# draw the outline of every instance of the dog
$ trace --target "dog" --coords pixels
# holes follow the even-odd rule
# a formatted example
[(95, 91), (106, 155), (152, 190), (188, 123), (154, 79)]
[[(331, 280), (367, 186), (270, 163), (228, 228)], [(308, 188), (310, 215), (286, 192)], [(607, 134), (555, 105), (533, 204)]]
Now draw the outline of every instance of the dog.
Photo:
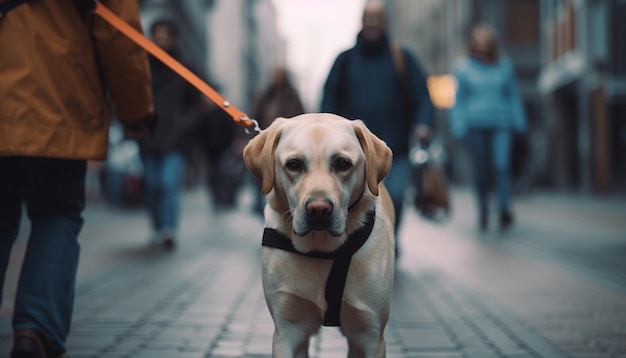
[[(310, 339), (323, 325), (339, 326), (348, 343), (348, 357), (385, 357), (384, 331), (389, 317), (394, 273), (394, 214), (392, 202), (382, 182), (392, 165), (392, 152), (384, 141), (375, 136), (361, 120), (351, 120), (329, 113), (311, 113), (289, 118), (278, 118), (245, 146), (243, 155), (247, 168), (259, 180), (266, 203), (264, 210), (265, 230), (261, 253), (262, 281), (265, 298), (274, 323), (272, 349), (274, 357), (308, 357)], [(270, 238), (280, 237), (276, 242), (265, 243), (267, 232), (273, 233)]]

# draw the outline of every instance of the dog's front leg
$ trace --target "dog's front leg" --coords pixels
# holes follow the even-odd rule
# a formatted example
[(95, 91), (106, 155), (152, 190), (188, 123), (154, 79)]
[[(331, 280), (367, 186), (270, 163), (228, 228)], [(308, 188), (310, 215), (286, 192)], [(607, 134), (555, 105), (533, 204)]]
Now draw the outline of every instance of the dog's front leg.
[(275, 295), (270, 305), (270, 311), (271, 311), (275, 326), (275, 330), (273, 338), (273, 357), (278, 358), (307, 358), (308, 356), (310, 337), (318, 331), (322, 321), (320, 310), (317, 306), (309, 301), (288, 293), (282, 293)]
[(367, 308), (359, 309), (344, 304), (342, 307), (342, 324), (341, 328), (348, 341), (349, 350), (348, 355), (349, 358), (381, 358), (386, 356), (386, 344), (384, 338), (384, 331), (387, 319), (388, 319), (386, 314), (382, 317)]
[(362, 340), (357, 343), (349, 340), (349, 347), (348, 358), (382, 358), (386, 357), (386, 343), (383, 337), (379, 339), (367, 340)]
[(309, 337), (304, 335), (302, 330), (296, 327), (286, 326), (280, 329), (276, 329), (274, 333), (272, 350), (274, 358), (290, 357), (297, 358), (308, 358), (309, 342)]

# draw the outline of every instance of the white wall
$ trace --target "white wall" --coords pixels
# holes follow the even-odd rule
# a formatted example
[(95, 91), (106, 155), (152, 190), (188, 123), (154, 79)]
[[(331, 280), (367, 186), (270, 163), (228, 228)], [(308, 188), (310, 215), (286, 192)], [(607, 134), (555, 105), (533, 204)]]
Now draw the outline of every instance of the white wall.
[[(215, 80), (219, 86), (222, 94), (233, 104), (248, 113), (252, 110), (253, 103), (248, 103), (246, 90), (250, 88), (256, 92), (267, 84), (270, 69), (276, 64), (285, 63), (285, 44), (277, 29), (275, 9), (271, 0), (257, 0), (253, 2), (245, 0), (219, 0), (215, 2), (213, 11), (209, 16), (209, 39), (210, 43), (209, 58), (211, 78)], [(252, 59), (253, 65), (258, 71), (258, 83), (251, 83), (256, 79), (247, 77), (250, 64), (245, 61), (251, 50), (256, 52)], [(244, 12), (254, 3), (254, 33), (248, 33), (247, 26), (252, 25), (245, 23)]]
[(219, 0), (215, 2), (213, 11), (209, 15), (209, 35), (211, 47), (209, 51), (209, 62), (212, 66), (209, 70), (210, 76), (219, 87), (220, 93), (236, 106), (240, 107), (244, 99), (244, 78), (245, 74), (243, 70), (243, 47), (245, 43), (242, 10), (243, 2), (239, 0)]

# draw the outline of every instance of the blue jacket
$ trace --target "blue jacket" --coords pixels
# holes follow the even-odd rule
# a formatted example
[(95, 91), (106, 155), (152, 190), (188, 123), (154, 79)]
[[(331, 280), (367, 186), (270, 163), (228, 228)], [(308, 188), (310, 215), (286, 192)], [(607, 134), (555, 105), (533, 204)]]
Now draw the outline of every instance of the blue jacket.
[(388, 41), (386, 37), (373, 44), (365, 42), (359, 33), (355, 46), (339, 55), (333, 64), (325, 85), (320, 111), (337, 114), (350, 119), (361, 119), (373, 133), (386, 142), (393, 151), (395, 157), (408, 155), (410, 135), (417, 124), (433, 125), (433, 108), (426, 84), (426, 77), (417, 60), (406, 49), (402, 49), (406, 71), (406, 85), (403, 84), (396, 70)]
[(452, 72), (457, 81), (457, 86), (455, 103), (450, 112), (450, 122), (453, 135), (458, 138), (464, 137), (468, 130), (475, 128), (498, 129), (508, 129), (523, 133), (526, 128), (526, 119), (521, 98), (518, 89), (512, 63), (508, 58), (502, 57), (494, 64), (485, 63), (471, 57), (463, 57), (454, 64)]

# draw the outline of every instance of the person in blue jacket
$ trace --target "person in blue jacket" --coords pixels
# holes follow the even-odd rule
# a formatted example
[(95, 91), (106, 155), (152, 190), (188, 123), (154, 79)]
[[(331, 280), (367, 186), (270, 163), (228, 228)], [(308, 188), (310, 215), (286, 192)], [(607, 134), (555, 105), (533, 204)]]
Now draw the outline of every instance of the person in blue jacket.
[[(358, 33), (355, 46), (343, 52), (336, 58), (325, 83), (321, 107), (321, 111), (340, 115), (349, 119), (361, 119), (373, 133), (386, 142), (393, 152), (393, 165), (385, 181), (394, 205), (396, 216), (395, 230), (397, 235), (402, 212), (405, 189), (409, 186), (410, 168), (408, 154), (412, 135), (417, 135), (424, 139), (431, 136), (433, 121), (433, 109), (426, 83), (426, 76), (417, 59), (406, 49), (391, 43), (387, 31), (387, 20), (384, 7), (380, 1), (370, 1), (365, 5), (362, 20), (362, 30)], [(396, 256), (399, 251), (396, 238)]]
[(479, 228), (483, 231), (487, 229), (489, 218), (489, 207), (488, 202), (490, 175), (494, 176), (498, 202), (500, 230), (508, 230), (514, 222), (511, 207), (511, 192), (510, 159), (513, 134), (517, 132), (524, 132), (526, 128), (526, 120), (521, 97), (518, 90), (513, 65), (510, 59), (499, 54), (498, 44), (494, 31), (487, 25), (481, 24), (474, 27), (470, 33), (468, 44), (468, 54), (454, 62), (452, 73), (457, 80), (456, 101), (450, 112), (450, 123), (453, 136), (459, 139), (467, 139), (472, 152), (475, 186), (479, 216)]

